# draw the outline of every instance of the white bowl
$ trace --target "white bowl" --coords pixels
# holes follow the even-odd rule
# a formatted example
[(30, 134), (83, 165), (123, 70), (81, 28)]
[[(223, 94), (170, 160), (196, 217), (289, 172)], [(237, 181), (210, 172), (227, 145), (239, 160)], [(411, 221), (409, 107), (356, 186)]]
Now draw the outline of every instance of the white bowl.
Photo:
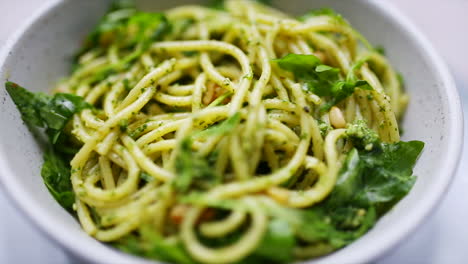
[[(341, 13), (374, 44), (383, 44), (392, 63), (405, 77), (408, 91), (412, 97), (404, 123), (404, 140), (416, 139), (426, 142), (425, 149), (415, 169), (418, 180), (408, 196), (378, 222), (370, 232), (349, 246), (330, 255), (307, 263), (365, 263), (374, 260), (396, 245), (418, 227), (440, 201), (451, 181), (458, 163), (462, 144), (462, 112), (456, 88), (444, 63), (421, 33), (404, 17), (385, 1), (299, 0), (276, 1), (277, 6), (288, 12), (300, 14), (312, 8), (329, 6)], [(16, 108), (4, 89), (0, 94), (0, 139), (0, 179), (6, 193), (40, 230), (71, 253), (90, 263), (149, 263), (144, 260), (125, 254), (98, 242), (83, 232), (76, 220), (58, 205), (46, 189), (40, 176), (40, 168), (42, 161), (42, 149), (22, 121)], [(68, 1), (54, 0), (35, 14), (8, 42), (0, 59), (0, 80), (1, 86), (8, 79), (35, 91), (47, 91), (60, 78), (68, 73), (72, 54), (77, 50), (83, 39), (107, 8), (108, 1)], [(142, 5), (157, 5), (159, 9), (193, 1), (148, 1)]]

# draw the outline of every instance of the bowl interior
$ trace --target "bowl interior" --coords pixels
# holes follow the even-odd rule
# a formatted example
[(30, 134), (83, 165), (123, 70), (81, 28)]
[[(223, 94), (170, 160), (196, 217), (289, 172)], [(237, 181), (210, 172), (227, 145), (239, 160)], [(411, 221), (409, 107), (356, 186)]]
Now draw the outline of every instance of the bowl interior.
[[(427, 144), (415, 170), (418, 179), (410, 194), (378, 222), (375, 228), (353, 244), (329, 256), (313, 261), (313, 263), (363, 263), (371, 260), (396, 243), (425, 217), (449, 183), (458, 159), (459, 150), (461, 130), (458, 98), (444, 67), (418, 37), (408, 25), (383, 4), (370, 1), (347, 0), (299, 0), (281, 1), (277, 0), (275, 6), (294, 14), (300, 14), (309, 9), (321, 7), (332, 7), (342, 14), (374, 44), (383, 45), (391, 62), (405, 77), (407, 89), (412, 98), (404, 122), (404, 140), (422, 140)], [(76, 220), (61, 208), (47, 191), (40, 176), (40, 168), (42, 161), (42, 149), (20, 118), (19, 113), (3, 88), (0, 93), (0, 122), (2, 126), (0, 148), (0, 165), (4, 187), (24, 211), (49, 235), (70, 250), (87, 259), (99, 263), (140, 263), (147, 262), (117, 252), (87, 236), (80, 228)], [(34, 91), (48, 91), (56, 81), (69, 72), (72, 57), (83, 39), (107, 8), (107, 1), (56, 1), (58, 4), (39, 15), (11, 45), (0, 68), (0, 84), (10, 79)], [(157, 2), (158, 10), (184, 3), (190, 3), (195, 1), (153, 1), (147, 0), (140, 3), (144, 7), (154, 7)]]

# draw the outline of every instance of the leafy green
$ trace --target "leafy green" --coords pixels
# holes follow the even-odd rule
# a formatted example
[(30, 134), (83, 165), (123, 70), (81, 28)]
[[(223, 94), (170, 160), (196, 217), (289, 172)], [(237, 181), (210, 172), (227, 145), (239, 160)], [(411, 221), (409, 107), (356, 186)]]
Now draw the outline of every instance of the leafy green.
[(117, 37), (118, 33), (124, 28), (128, 21), (131, 16), (137, 12), (136, 7), (132, 1), (114, 1), (109, 10), (101, 20), (92, 32), (88, 35), (86, 39), (83, 47), (77, 55), (78, 57), (93, 48), (97, 46), (102, 47), (108, 47), (111, 43), (113, 39)]
[(5, 85), (7, 91), (21, 113), (23, 119), (29, 126), (45, 127), (48, 135), (53, 144), (57, 142), (57, 140), (65, 126), (75, 113), (77, 113), (86, 108), (90, 108), (92, 106), (85, 102), (83, 98), (72, 94), (58, 93), (53, 96), (50, 96), (43, 93), (33, 93), (18, 85), (12, 82), (6, 82)]
[(177, 177), (174, 179), (173, 183), (175, 190), (182, 193), (187, 192), (190, 188), (200, 190), (204, 190), (209, 188), (217, 183), (219, 178), (213, 169), (208, 159), (200, 156), (192, 151), (192, 142), (190, 137), (186, 137), (181, 143), (178, 156), (175, 162), (175, 169)]
[(321, 63), (320, 59), (313, 55), (288, 54), (284, 58), (273, 60), (283, 69), (292, 72), (298, 80), (304, 82), (304, 89), (319, 96), (329, 98), (329, 100), (321, 106), (320, 111), (327, 111), (332, 107), (353, 94), (356, 88), (359, 88), (368, 90), (372, 89), (366, 81), (358, 79), (355, 73), (355, 71), (363, 65), (367, 58), (360, 60), (353, 65), (345, 80), (340, 79), (340, 70)]
[(85, 49), (93, 48), (97, 46), (103, 48), (107, 48), (111, 45), (117, 45), (120, 47), (127, 47), (132, 46), (138, 43), (143, 43), (147, 45), (153, 41), (160, 40), (164, 34), (170, 30), (170, 25), (166, 17), (161, 13), (153, 13), (137, 11), (135, 6), (130, 4), (114, 6), (102, 19), (96, 27), (87, 38), (85, 44)]
[(376, 52), (382, 55), (385, 55), (386, 51), (384, 47), (381, 45), (376, 46), (374, 48), (375, 52)]
[(131, 47), (137, 47), (134, 51), (120, 59), (118, 62), (101, 69), (96, 73), (93, 81), (100, 81), (106, 78), (110, 75), (125, 69), (133, 62), (139, 58), (150, 46), (152, 42), (160, 40), (171, 30), (171, 26), (165, 15), (158, 13), (151, 13), (137, 12), (130, 16), (129, 16), (123, 24), (116, 26), (110, 32), (106, 32), (103, 36), (100, 32), (99, 36), (107, 41), (106, 42), (94, 43), (94, 45), (99, 44), (102, 48), (106, 48), (111, 45), (117, 45), (123, 49), (127, 49)]
[(359, 210), (345, 210), (349, 207), (341, 207), (333, 211), (328, 211), (322, 207), (319, 207), (305, 212), (302, 219), (299, 236), (303, 239), (310, 243), (326, 242), (334, 248), (337, 249), (347, 245), (360, 237), (372, 227), (377, 219), (375, 211), (372, 207), (367, 210), (361, 210), (363, 213), (361, 220), (356, 226), (358, 228), (353, 228), (345, 229), (340, 226), (340, 218), (354, 218), (358, 214)]
[(70, 154), (74, 154), (76, 150), (70, 142), (70, 138), (63, 136), (63, 132), (67, 124), (74, 114), (91, 107), (83, 98), (75, 95), (60, 93), (50, 96), (43, 93), (33, 93), (18, 85), (12, 82), (6, 82), (5, 85), (7, 91), (20, 112), (23, 120), (29, 127), (36, 127), (45, 128), (51, 144), (44, 154), (44, 163), (42, 167), (41, 174), (45, 184), (52, 195), (67, 210), (71, 211), (74, 200), (74, 196), (70, 179)]
[(296, 244), (296, 240), (295, 238), (294, 231), (289, 223), (283, 220), (279, 219), (274, 219), (269, 222), (267, 230), (260, 244), (253, 254), (256, 256), (261, 257), (271, 262), (288, 263), (293, 260), (293, 250)]
[(375, 206), (379, 214), (381, 214), (389, 209), (409, 192), (416, 179), (412, 174), (412, 169), (424, 146), (424, 143), (420, 141), (401, 142), (392, 144), (381, 143), (379, 147), (374, 148), (372, 151), (368, 152), (361, 151), (360, 156), (361, 164), (363, 171), (362, 178), (364, 185), (360, 192), (355, 195), (356, 203), (362, 206), (369, 204)]
[(129, 29), (129, 31), (133, 31), (133, 41), (136, 43), (143, 43), (144, 49), (147, 49), (152, 42), (155, 41), (161, 40), (164, 35), (170, 31), (171, 27), (165, 15), (158, 13), (150, 13), (138, 12), (130, 18), (127, 26)]
[(397, 73), (397, 78), (399, 83), (402, 88), (404, 88), (405, 84), (405, 80), (402, 74), (401, 73)]
[[(96, 48), (104, 51), (111, 48), (124, 51), (134, 50), (123, 57), (116, 63), (99, 70), (91, 82), (100, 81), (106, 78), (110, 75), (125, 69), (143, 53), (149, 48), (152, 42), (160, 40), (171, 30), (171, 25), (164, 14), (158, 13), (141, 12), (136, 10), (136, 6), (130, 1), (116, 1), (111, 7), (109, 11), (101, 20), (95, 28), (87, 37), (83, 47), (77, 55), (75, 59), (87, 52)], [(75, 64), (74, 68), (78, 68)]]
[(176, 173), (177, 175), (173, 183), (176, 190), (183, 193), (188, 191), (191, 188), (197, 190), (204, 190), (209, 188), (218, 183), (221, 176), (216, 174), (213, 169), (213, 166), (217, 157), (217, 152), (215, 151), (211, 153), (208, 157), (203, 157), (192, 151), (192, 139), (196, 138), (214, 136), (220, 136), (232, 132), (235, 127), (240, 123), (241, 117), (240, 113), (236, 113), (224, 121), (205, 130), (197, 132), (181, 141), (179, 153), (175, 162)]
[(70, 167), (68, 163), (59, 155), (51, 148), (44, 153), (44, 162), (41, 171), (41, 175), (45, 184), (49, 191), (59, 204), (67, 210), (71, 211), (75, 198), (74, 194), (72, 190), (72, 185), (70, 179)]
[(140, 234), (131, 234), (126, 236), (113, 245), (125, 252), (151, 259), (174, 263), (185, 264), (195, 264), (196, 262), (191, 259), (178, 240), (171, 240), (163, 238), (163, 237), (148, 225), (143, 225), (138, 232)]
[(109, 10), (112, 11), (114, 11), (124, 9), (136, 9), (135, 1), (133, 0), (114, 0), (111, 5)]
[[(375, 207), (379, 215), (383, 214), (388, 210), (409, 192), (415, 181), (415, 177), (412, 170), (425, 144), (420, 141), (398, 142), (393, 144), (380, 142), (375, 133), (375, 132), (365, 127), (365, 123), (358, 121), (347, 128), (346, 134), (355, 147), (349, 153), (345, 164), (342, 168), (335, 188), (327, 202), (329, 207), (334, 207), (345, 202), (357, 207), (366, 207), (370, 206)], [(369, 148), (369, 143), (373, 146)]]
[(346, 161), (341, 169), (341, 171), (336, 183), (332, 194), (329, 198), (327, 202), (327, 206), (332, 207), (338, 207), (338, 206), (348, 202), (354, 195), (357, 190), (359, 190), (363, 183), (361, 177), (362, 173), (362, 169), (360, 165), (360, 160), (359, 155), (356, 149), (353, 149), (348, 155)]

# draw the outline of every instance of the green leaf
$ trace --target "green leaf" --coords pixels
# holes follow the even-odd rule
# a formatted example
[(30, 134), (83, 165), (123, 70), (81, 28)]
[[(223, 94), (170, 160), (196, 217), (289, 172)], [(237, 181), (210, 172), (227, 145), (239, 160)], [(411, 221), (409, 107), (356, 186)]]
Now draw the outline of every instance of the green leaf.
[(113, 244), (116, 247), (125, 252), (147, 258), (166, 262), (184, 264), (195, 264), (196, 262), (191, 259), (178, 240), (173, 240), (165, 239), (150, 226), (146, 224), (141, 226), (138, 232), (140, 234), (131, 234), (126, 236)]
[(70, 167), (67, 161), (63, 157), (63, 155), (58, 154), (52, 149), (48, 149), (44, 154), (44, 162), (41, 171), (41, 175), (45, 184), (52, 195), (57, 201), (61, 206), (70, 211), (71, 211), (75, 198), (72, 186), (70, 179)]
[(136, 43), (144, 43), (145, 46), (148, 46), (154, 41), (162, 40), (161, 39), (165, 34), (169, 32), (171, 27), (165, 15), (161, 13), (152, 13), (138, 12), (129, 18), (127, 27), (133, 32), (133, 41)]
[(384, 55), (386, 54), (386, 50), (385, 49), (382, 45), (379, 45), (374, 47), (375, 52), (380, 53), (378, 54)]
[[(309, 80), (320, 79), (321, 76), (317, 74), (316, 68), (323, 65), (327, 67), (331, 70), (327, 76), (328, 77), (332, 77), (338, 78), (339, 69), (333, 70), (334, 68), (322, 64), (319, 58), (313, 55), (292, 54), (288, 54), (282, 58), (273, 60), (283, 69), (291, 72), (299, 79), (305, 80)], [(323, 68), (319, 68), (320, 72), (324, 72)]]
[(114, 0), (112, 4), (111, 3), (110, 11), (114, 11), (122, 9), (136, 9), (136, 5), (134, 0)]
[(50, 96), (43, 93), (33, 93), (18, 85), (8, 81), (5, 85), (7, 91), (19, 110), (23, 119), (28, 126), (35, 126), (45, 128), (51, 144), (44, 154), (44, 163), (41, 170), (41, 175), (46, 186), (55, 199), (67, 210), (72, 211), (72, 206), (74, 202), (74, 195), (70, 179), (70, 155), (76, 153), (76, 148), (70, 143), (70, 139), (62, 134), (63, 130), (73, 115), (91, 106), (80, 97), (75, 95), (61, 93)]
[(31, 126), (37, 126), (42, 127), (44, 126), (44, 122), (40, 114), (39, 109), (43, 107), (48, 103), (49, 99), (47, 95), (42, 93), (35, 93), (30, 92), (17, 84), (12, 82), (6, 82), (5, 86), (8, 93), (20, 112), (23, 120), (25, 123)]
[(176, 263), (185, 264), (191, 264), (195, 262), (191, 259), (183, 248), (181, 244), (176, 241), (172, 241), (165, 239), (152, 228), (148, 226), (143, 225), (140, 229), (140, 233), (143, 239), (149, 243), (150, 249), (147, 254), (154, 259), (158, 259), (164, 261), (168, 261)]
[[(111, 74), (120, 71), (126, 67), (148, 49), (152, 42), (161, 40), (167, 33), (171, 31), (171, 26), (164, 14), (160, 13), (141, 12), (136, 10), (136, 7), (133, 1), (116, 1), (91, 33), (87, 37), (84, 45), (75, 57), (75, 63), (81, 55), (93, 49), (97, 49), (101, 51), (105, 51), (111, 47), (127, 51), (133, 49), (135, 51), (123, 57), (117, 64), (108, 66), (96, 73), (93, 81), (99, 81), (104, 79)], [(80, 66), (75, 65), (75, 69)]]
[(379, 216), (387, 211), (408, 193), (414, 184), (416, 177), (412, 175), (412, 170), (425, 144), (420, 141), (413, 141), (405, 142), (401, 141), (394, 144), (381, 143), (380, 146), (375, 148), (371, 152), (361, 151), (360, 156), (362, 163), (363, 172), (362, 176), (364, 185), (356, 195), (356, 202), (361, 205), (366, 205), (370, 204), (376, 207)]
[(284, 58), (273, 60), (283, 69), (292, 72), (298, 80), (304, 83), (304, 89), (321, 97), (325, 97), (328, 99), (325, 104), (322, 105), (320, 109), (322, 112), (327, 111), (332, 107), (353, 94), (356, 88), (366, 89), (368, 90), (372, 88), (365, 82), (367, 81), (359, 80), (355, 74), (355, 71), (363, 65), (367, 60), (367, 58), (357, 61), (352, 67), (345, 80), (340, 79), (340, 70), (321, 63), (320, 59), (313, 55), (288, 54)]
[(181, 141), (179, 153), (175, 163), (176, 172), (177, 176), (173, 182), (175, 189), (179, 192), (187, 192), (190, 188), (198, 190), (204, 190), (213, 186), (219, 182), (220, 176), (214, 172), (213, 167), (217, 157), (217, 152), (215, 151), (211, 153), (209, 157), (203, 157), (192, 151), (192, 138), (208, 137), (213, 136), (220, 136), (232, 132), (235, 127), (240, 123), (241, 116), (240, 113), (236, 113), (224, 121), (205, 130), (197, 132)]
[(198, 154), (192, 151), (192, 142), (189, 136), (181, 142), (178, 156), (175, 162), (176, 177), (173, 182), (175, 190), (182, 193), (187, 192), (190, 188), (198, 190), (205, 190), (217, 184), (219, 178), (213, 169), (213, 165), (208, 158), (199, 156)]
[(76, 59), (83, 54), (92, 49), (96, 47), (107, 48), (110, 46), (113, 41), (120, 37), (120, 32), (124, 33), (123, 32), (127, 22), (128, 22), (129, 18), (137, 12), (134, 6), (120, 5), (113, 5), (109, 11), (101, 20), (92, 32), (88, 35), (86, 39), (83, 47), (76, 56)]
[(82, 97), (72, 94), (58, 93), (52, 96), (41, 93), (33, 93), (14, 83), (10, 82), (5, 82), (6, 89), (12, 99), (17, 106), (22, 116), (22, 118), (28, 125), (32, 126), (45, 127), (51, 143), (55, 144), (65, 126), (75, 113), (79, 112), (86, 108), (91, 108), (90, 104), (86, 103)]
[[(372, 227), (377, 219), (375, 211), (371, 206), (368, 210), (361, 209), (360, 211), (356, 210), (349, 210), (346, 212), (342, 210), (343, 206), (331, 212), (327, 212), (324, 208), (319, 206), (311, 209), (304, 213), (303, 219), (301, 223), (299, 236), (303, 239), (310, 243), (326, 242), (336, 249), (340, 248), (347, 245), (363, 235)], [(360, 222), (356, 223), (356, 228), (348, 229), (342, 229), (336, 218), (336, 215), (341, 218), (355, 218), (357, 214), (362, 215), (360, 218)], [(341, 212), (338, 214), (335, 212)]]
[(353, 148), (349, 153), (344, 164), (341, 169), (336, 183), (332, 194), (327, 201), (327, 207), (338, 207), (349, 202), (353, 198), (355, 194), (362, 186), (362, 177), (361, 179), (362, 170), (359, 155), (357, 150)]
[(274, 219), (269, 222), (267, 230), (260, 244), (253, 254), (275, 263), (290, 263), (293, 259), (293, 250), (296, 244), (296, 241), (294, 231), (289, 223), (283, 220), (279, 219)]
[(405, 80), (402, 74), (403, 73), (397, 73), (397, 78), (399, 83), (402, 88), (405, 86)]
[(399, 142), (391, 144), (380, 142), (375, 132), (367, 127), (364, 121), (358, 121), (348, 126), (346, 134), (356, 148), (349, 152), (345, 163), (340, 171), (336, 185), (332, 193), (325, 203), (330, 208), (334, 208), (342, 204), (346, 203), (350, 206), (361, 208), (374, 207), (379, 215), (382, 215), (392, 207), (410, 191), (415, 181), (415, 177), (412, 170), (425, 144), (419, 141)]

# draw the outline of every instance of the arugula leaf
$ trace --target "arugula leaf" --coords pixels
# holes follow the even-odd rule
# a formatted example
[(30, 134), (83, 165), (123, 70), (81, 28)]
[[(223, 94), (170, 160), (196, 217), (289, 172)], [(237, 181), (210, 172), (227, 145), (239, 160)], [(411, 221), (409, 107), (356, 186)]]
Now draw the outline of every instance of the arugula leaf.
[(403, 73), (397, 73), (397, 78), (399, 83), (402, 88), (404, 88), (405, 84), (405, 80), (402, 74)]
[(375, 132), (371, 129), (367, 128), (364, 121), (357, 121), (349, 126), (348, 126), (346, 134), (356, 148), (349, 152), (345, 163), (340, 172), (336, 186), (327, 202), (327, 206), (331, 207), (335, 207), (340, 204), (347, 203), (353, 206), (363, 208), (371, 206), (376, 208), (378, 214), (381, 215), (387, 211), (409, 192), (415, 181), (415, 177), (412, 170), (425, 144), (419, 141), (399, 142), (391, 144), (380, 142)]
[(12, 82), (6, 82), (5, 86), (8, 93), (20, 112), (22, 116), (23, 121), (27, 124), (31, 126), (37, 126), (42, 127), (44, 126), (44, 122), (40, 114), (40, 108), (46, 105), (49, 100), (47, 95), (42, 93), (35, 93), (30, 92), (17, 84)]
[(394, 144), (381, 143), (379, 147), (369, 152), (365, 152), (361, 151), (360, 156), (362, 163), (363, 173), (362, 178), (365, 185), (356, 196), (356, 200), (357, 204), (362, 205), (370, 204), (376, 207), (377, 211), (380, 215), (389, 210), (395, 204), (406, 195), (415, 183), (416, 177), (412, 175), (412, 169), (424, 146), (424, 142), (416, 141), (403, 142), (401, 141)]
[(184, 249), (179, 241), (166, 239), (164, 238), (152, 228), (148, 225), (143, 225), (139, 230), (139, 235), (133, 234), (128, 235), (113, 244), (116, 247), (125, 252), (151, 259), (174, 263), (187, 264), (196, 264), (191, 258)]
[(279, 219), (274, 219), (269, 222), (267, 230), (258, 248), (254, 251), (253, 255), (263, 258), (271, 262), (280, 263), (288, 263), (293, 261), (293, 250), (296, 244), (296, 241), (294, 231), (289, 223), (283, 220)]
[(108, 12), (104, 16), (92, 32), (87, 36), (83, 47), (76, 56), (76, 60), (80, 56), (96, 46), (105, 48), (109, 47), (113, 40), (117, 38), (119, 32), (124, 28), (130, 17), (136, 13), (136, 7), (132, 1), (115, 1), (111, 6)]
[(111, 5), (110, 7), (110, 11), (114, 11), (122, 9), (136, 9), (136, 5), (134, 0), (114, 0)]
[(85, 44), (85, 48), (89, 49), (97, 46), (103, 48), (108, 48), (111, 44), (116, 44), (120, 47), (127, 47), (142, 43), (147, 47), (153, 41), (159, 40), (169, 31), (171, 27), (165, 15), (161, 13), (153, 13), (137, 11), (134, 6), (120, 6), (124, 9), (115, 9), (105, 15), (101, 21), (96, 27), (94, 31), (88, 36)]
[(136, 43), (144, 43), (144, 49), (147, 49), (152, 42), (155, 41), (161, 40), (164, 35), (170, 31), (171, 27), (165, 15), (161, 13), (150, 13), (138, 12), (129, 18), (127, 28), (128, 26), (129, 31), (133, 31), (133, 37), (132, 41)]
[(382, 55), (385, 55), (386, 54), (386, 50), (385, 50), (384, 46), (380, 45), (376, 46), (375, 45), (374, 51)]
[(214, 9), (223, 10), (224, 8), (224, 0), (212, 0), (208, 2), (207, 6)]
[(33, 93), (18, 85), (12, 82), (6, 82), (5, 85), (7, 91), (21, 113), (23, 121), (30, 126), (45, 127), (51, 143), (55, 144), (57, 141), (63, 129), (74, 114), (79, 112), (86, 108), (92, 108), (82, 97), (71, 94), (58, 93), (52, 96), (47, 95), (43, 93)]
[[(109, 11), (101, 20), (94, 30), (88, 36), (83, 47), (75, 57), (75, 64), (78, 57), (95, 48), (97, 48), (105, 51), (111, 47), (124, 50), (135, 49), (134, 51), (124, 57), (116, 64), (107, 66), (96, 73), (92, 82), (100, 81), (106, 78), (111, 74), (118, 72), (124, 69), (148, 49), (152, 42), (160, 40), (172, 29), (171, 25), (164, 14), (160, 13), (153, 13), (137, 11), (133, 1), (115, 1)], [(75, 69), (79, 67), (75, 65)]]
[[(321, 206), (306, 211), (302, 216), (302, 221), (297, 233), (300, 237), (310, 243), (326, 242), (336, 249), (343, 247), (360, 237), (372, 227), (377, 219), (374, 208), (370, 207), (368, 210), (354, 211), (356, 212), (349, 211), (346, 216), (341, 213), (337, 214), (335, 213), (340, 211), (328, 212)], [(353, 215), (349, 215), (350, 212), (355, 214), (361, 211), (363, 216), (360, 222), (355, 226), (358, 228), (346, 229), (342, 229), (337, 220), (336, 216), (343, 217), (356, 217)]]
[(68, 163), (62, 158), (51, 148), (44, 153), (44, 163), (41, 170), (41, 175), (45, 184), (49, 191), (59, 204), (67, 210), (72, 211), (72, 207), (75, 199), (70, 178), (70, 167)]
[(208, 157), (202, 157), (192, 151), (192, 138), (215, 136), (220, 136), (231, 132), (240, 123), (241, 117), (240, 113), (236, 113), (224, 121), (205, 130), (197, 132), (181, 141), (180, 151), (175, 162), (176, 173), (177, 175), (173, 183), (176, 190), (183, 193), (188, 191), (190, 187), (196, 190), (206, 190), (219, 182), (220, 176), (214, 172), (213, 167), (217, 157), (217, 152), (215, 151), (211, 153)]
[(357, 150), (353, 148), (349, 153), (345, 162), (340, 171), (339, 176), (336, 183), (332, 193), (327, 201), (327, 206), (334, 208), (347, 203), (352, 199), (356, 192), (361, 188), (363, 183), (361, 178), (362, 172), (362, 168), (360, 165), (361, 161)]
[(58, 202), (67, 210), (72, 211), (72, 206), (74, 202), (74, 195), (70, 179), (70, 154), (74, 154), (76, 151), (68, 138), (62, 135), (66, 125), (74, 114), (91, 107), (83, 98), (75, 95), (60, 93), (50, 96), (43, 93), (33, 93), (18, 85), (12, 82), (6, 82), (5, 85), (7, 91), (20, 112), (23, 120), (29, 127), (33, 126), (45, 128), (51, 144), (44, 154), (44, 162), (41, 171), (42, 178), (49, 191)]
[(273, 60), (283, 69), (292, 72), (298, 80), (304, 82), (304, 86), (305, 90), (313, 93), (319, 96), (330, 98), (327, 102), (321, 106), (320, 110), (323, 112), (327, 111), (332, 107), (353, 94), (356, 88), (359, 88), (368, 90), (372, 89), (366, 81), (358, 79), (355, 73), (355, 71), (363, 65), (367, 59), (367, 58), (360, 60), (353, 65), (345, 80), (340, 80), (340, 70), (321, 63), (320, 59), (313, 55), (289, 54), (282, 58)]
[(187, 192), (190, 188), (200, 190), (208, 189), (217, 183), (219, 178), (213, 169), (208, 159), (200, 156), (192, 151), (192, 142), (190, 136), (181, 141), (179, 154), (175, 162), (175, 169), (177, 177), (174, 179), (173, 183), (175, 190), (182, 193)]

